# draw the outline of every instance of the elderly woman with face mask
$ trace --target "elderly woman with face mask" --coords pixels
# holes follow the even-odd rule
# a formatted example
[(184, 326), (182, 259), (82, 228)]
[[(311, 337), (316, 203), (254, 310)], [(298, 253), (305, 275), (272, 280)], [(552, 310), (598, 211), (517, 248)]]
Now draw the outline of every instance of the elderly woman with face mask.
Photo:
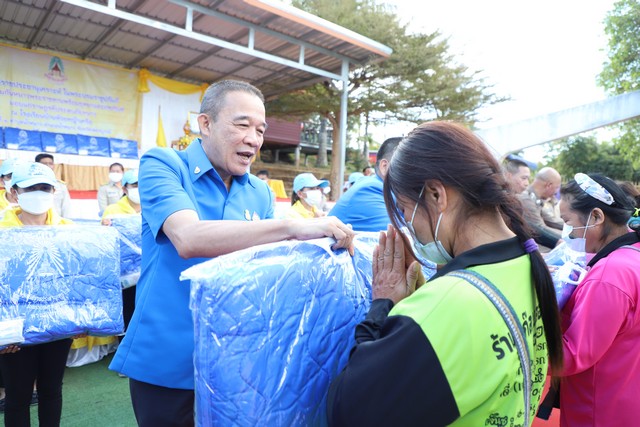
[[(530, 425), (536, 410), (548, 367), (558, 371), (563, 360), (558, 310), (550, 274), (524, 223), (519, 205), (496, 160), (479, 138), (462, 126), (446, 122), (430, 122), (419, 126), (401, 141), (392, 158), (384, 183), (384, 197), (392, 224), (381, 236), (373, 255), (372, 303), (366, 318), (355, 330), (356, 344), (342, 373), (333, 381), (328, 394), (328, 416), (330, 425), (343, 426), (361, 425), (440, 426)], [(438, 272), (425, 284), (416, 257), (440, 264)]]
[[(72, 339), (63, 339), (55, 341), (31, 346), (11, 346), (7, 353), (0, 356), (0, 367), (6, 390), (4, 418), (6, 427), (30, 425), (30, 407), (34, 384), (37, 383), (39, 425), (59, 425), (62, 411), (62, 383), (67, 357)], [(72, 222), (60, 217), (54, 211), (54, 190), (57, 180), (51, 168), (39, 163), (23, 163), (14, 167), (11, 182), (11, 191), (20, 206), (6, 211), (4, 217), (0, 222), (0, 227), (45, 226), (68, 224)]]
[(324, 201), (323, 189), (329, 186), (329, 182), (325, 180), (318, 180), (312, 173), (303, 173), (296, 176), (293, 183), (293, 193), (291, 199), (291, 207), (285, 216), (290, 219), (301, 218), (314, 218), (321, 217), (326, 215), (322, 208)]
[(601, 175), (580, 173), (561, 189), (560, 213), (565, 224), (563, 235), (572, 239), (571, 246), (595, 255), (587, 264), (588, 272), (571, 296), (562, 311), (564, 366), (561, 376), (560, 401), (562, 426), (626, 426), (637, 425), (640, 415), (640, 350), (640, 310), (640, 228), (628, 220), (640, 211), (632, 199), (612, 180)]

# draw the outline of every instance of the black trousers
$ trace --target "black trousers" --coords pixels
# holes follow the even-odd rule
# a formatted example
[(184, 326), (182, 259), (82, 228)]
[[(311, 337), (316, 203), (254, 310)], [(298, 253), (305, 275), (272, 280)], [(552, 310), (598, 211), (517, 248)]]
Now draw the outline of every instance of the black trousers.
[(135, 307), (135, 299), (136, 289), (135, 285), (130, 287), (122, 290), (123, 308), (123, 316), (125, 328), (126, 332), (134, 311)]
[(6, 427), (30, 427), (30, 404), (35, 383), (37, 383), (38, 403), (38, 418), (40, 427), (59, 427), (62, 409), (62, 384), (68, 353), (72, 342), (71, 338), (48, 343), (21, 347), (19, 352), (0, 355), (0, 367), (5, 385), (6, 393), (4, 419)]
[(190, 427), (194, 426), (194, 390), (189, 390), (168, 388), (130, 379), (129, 380), (131, 397), (134, 413), (139, 427)]

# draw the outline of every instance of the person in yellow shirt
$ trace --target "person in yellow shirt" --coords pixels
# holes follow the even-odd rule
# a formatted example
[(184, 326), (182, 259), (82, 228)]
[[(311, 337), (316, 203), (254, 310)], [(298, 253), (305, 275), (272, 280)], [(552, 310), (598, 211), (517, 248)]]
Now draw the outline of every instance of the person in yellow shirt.
[(293, 183), (293, 191), (291, 199), (292, 206), (287, 213), (286, 217), (290, 219), (303, 218), (314, 218), (326, 216), (326, 212), (321, 209), (323, 202), (323, 193), (322, 189), (328, 186), (329, 182), (325, 180), (318, 180), (312, 173), (302, 173), (295, 177)]
[[(138, 169), (133, 169), (124, 173), (121, 181), (124, 194), (117, 202), (109, 205), (105, 209), (102, 216), (101, 224), (107, 226), (111, 225), (111, 219), (119, 216), (140, 214), (140, 202), (138, 190)], [(116, 337), (112, 336), (106, 337), (94, 337), (89, 336), (77, 339), (72, 343), (68, 366), (79, 366), (98, 361), (111, 352), (116, 348)], [(135, 297), (135, 288), (134, 286), (122, 290), (123, 306), (123, 312), (125, 331), (133, 314)]]
[[(124, 173), (122, 180), (122, 188), (125, 195), (116, 203), (109, 205), (105, 210), (102, 217), (102, 225), (111, 225), (111, 219), (118, 216), (139, 215), (141, 212), (140, 198), (138, 188), (138, 169), (131, 169)], [(122, 290), (123, 308), (123, 316), (125, 328), (125, 333), (133, 314), (135, 307), (135, 300), (136, 286), (131, 286)], [(124, 378), (124, 375), (120, 374), (118, 375)]]
[[(107, 354), (113, 351), (117, 348), (116, 337), (112, 336), (106, 337), (92, 337), (90, 336), (74, 340), (71, 349), (68, 366), (80, 366), (100, 360)], [(121, 181), (124, 194), (117, 202), (107, 206), (104, 211), (102, 217), (101, 224), (107, 226), (111, 225), (111, 219), (118, 216), (136, 214), (140, 214), (140, 207), (138, 189), (138, 172), (135, 168), (124, 173)], [(123, 311), (125, 330), (133, 313), (135, 294), (135, 287), (130, 287), (122, 291), (123, 301)]]
[(138, 189), (138, 169), (133, 169), (128, 171), (123, 175), (122, 182), (122, 188), (124, 192), (124, 196), (117, 202), (108, 206), (104, 211), (102, 218), (102, 225), (111, 225), (111, 218), (115, 216), (140, 214), (141, 210), (140, 201), (140, 197)]
[[(72, 339), (63, 339), (46, 343), (28, 346), (13, 346), (11, 352), (0, 356), (0, 367), (6, 391), (4, 417), (5, 425), (30, 425), (30, 406), (35, 382), (37, 385), (39, 425), (59, 425), (62, 411), (62, 383), (68, 354)], [(54, 210), (54, 190), (57, 180), (52, 170), (41, 163), (24, 163), (15, 166), (12, 173), (10, 192), (17, 200), (19, 206), (5, 211), (4, 217), (0, 222), (0, 227), (7, 228), (12, 227), (57, 225), (68, 224), (72, 222), (60, 217)]]
[(0, 177), (2, 180), (1, 184), (3, 185), (3, 189), (0, 190), (0, 211), (1, 211), (16, 204), (17, 201), (10, 191), (13, 169), (16, 164), (16, 159), (5, 159), (0, 166)]

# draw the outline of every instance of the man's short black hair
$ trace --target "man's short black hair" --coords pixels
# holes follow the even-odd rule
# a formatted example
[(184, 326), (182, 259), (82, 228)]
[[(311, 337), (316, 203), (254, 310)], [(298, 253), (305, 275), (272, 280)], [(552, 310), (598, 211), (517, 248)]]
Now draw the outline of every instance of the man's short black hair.
[(53, 161), (54, 159), (53, 155), (52, 155), (48, 153), (39, 153), (35, 158), (35, 162), (37, 162), (39, 163), (42, 159), (49, 158)]
[(256, 173), (256, 177), (258, 175), (264, 175), (268, 177), (269, 177), (269, 173), (268, 170), (260, 170)]
[(385, 140), (381, 145), (377, 153), (377, 164), (380, 160), (385, 159), (390, 160), (395, 150), (399, 144), (403, 137), (393, 137)]

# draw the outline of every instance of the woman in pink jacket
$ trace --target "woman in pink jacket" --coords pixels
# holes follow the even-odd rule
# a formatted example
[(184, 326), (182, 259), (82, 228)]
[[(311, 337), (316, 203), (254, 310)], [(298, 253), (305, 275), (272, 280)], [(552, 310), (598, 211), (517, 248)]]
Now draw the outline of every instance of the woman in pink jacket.
[(588, 264), (589, 271), (568, 301), (562, 312), (564, 363), (560, 391), (561, 426), (636, 426), (640, 421), (640, 298), (640, 229), (630, 230), (627, 224), (632, 215), (639, 215), (634, 203), (615, 182), (599, 174), (588, 175), (580, 173), (561, 190), (560, 214), (565, 223), (564, 235), (572, 238), (574, 247), (584, 244), (585, 252), (596, 254)]

